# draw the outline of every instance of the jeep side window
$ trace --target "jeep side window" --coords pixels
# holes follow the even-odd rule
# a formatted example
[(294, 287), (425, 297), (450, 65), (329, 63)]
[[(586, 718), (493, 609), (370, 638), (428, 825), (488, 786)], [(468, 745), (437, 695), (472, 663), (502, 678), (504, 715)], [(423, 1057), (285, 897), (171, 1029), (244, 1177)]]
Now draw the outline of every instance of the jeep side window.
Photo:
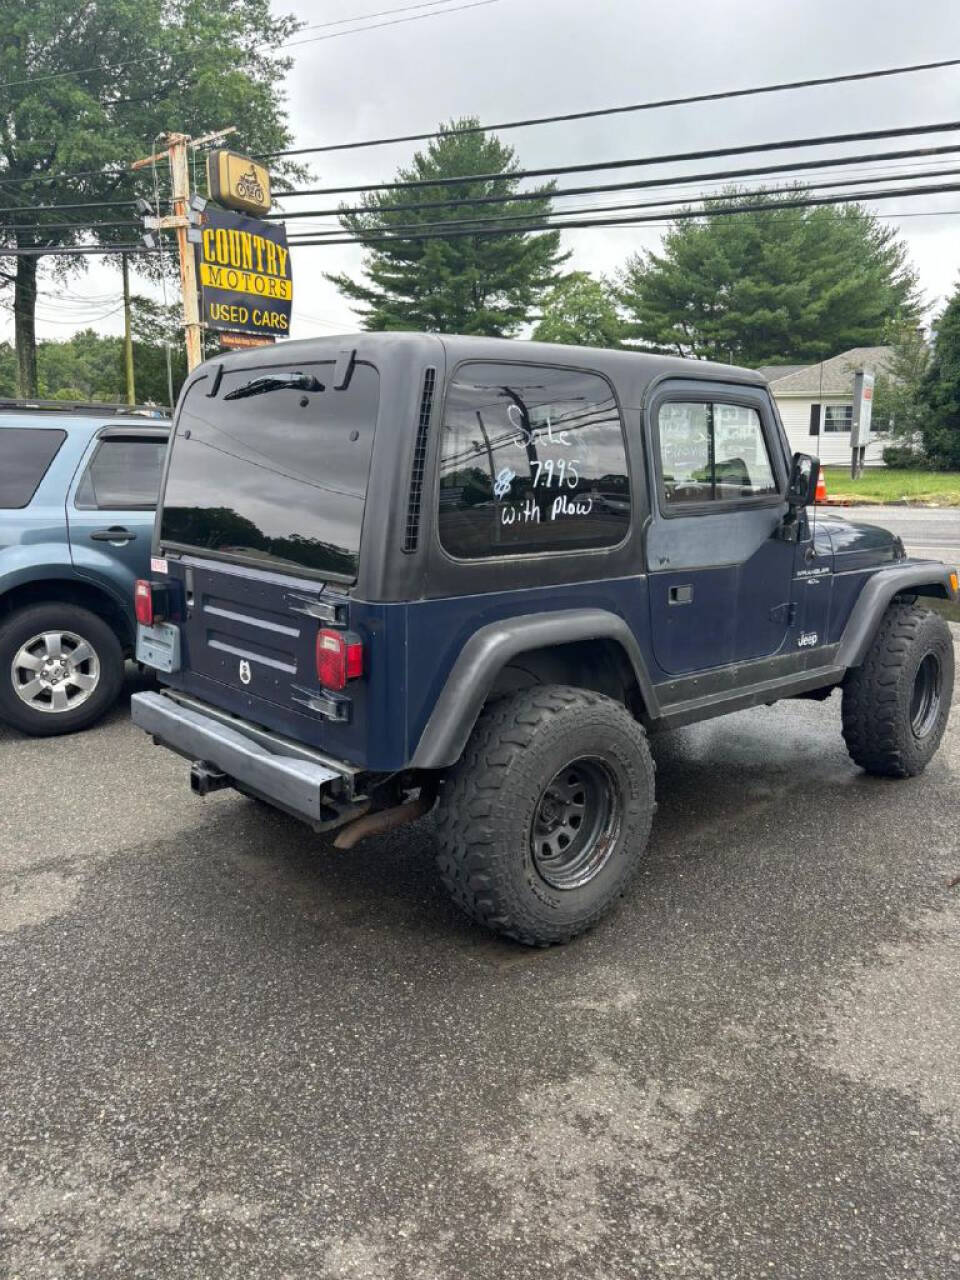
[(1, 428), (0, 433), (0, 509), (21, 509), (29, 505), (47, 470), (67, 434), (61, 430), (15, 428)]
[(756, 408), (731, 403), (667, 401), (658, 410), (658, 431), (661, 471), (665, 504), (670, 507), (717, 502), (739, 502), (752, 498), (771, 497), (779, 492), (760, 418)]
[(135, 440), (107, 439), (100, 443), (78, 487), (75, 502), (77, 509), (129, 509), (154, 507), (157, 501), (166, 446), (166, 440), (144, 438)]
[(615, 397), (609, 383), (597, 374), (555, 367), (474, 362), (459, 367), (447, 389), (441, 442), (438, 527), (441, 544), (452, 555), (468, 559), (504, 555), (593, 548), (616, 545), (627, 535), (630, 518), (630, 488), (622, 424)]

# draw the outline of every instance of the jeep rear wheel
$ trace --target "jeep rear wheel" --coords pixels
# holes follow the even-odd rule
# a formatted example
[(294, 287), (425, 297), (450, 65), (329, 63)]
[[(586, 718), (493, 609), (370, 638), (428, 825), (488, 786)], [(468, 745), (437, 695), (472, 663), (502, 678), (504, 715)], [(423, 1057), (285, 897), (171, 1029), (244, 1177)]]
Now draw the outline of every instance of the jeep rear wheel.
[(0, 719), (33, 736), (50, 736), (85, 729), (101, 718), (117, 698), (123, 681), (123, 653), (117, 637), (107, 623), (88, 610), (71, 604), (53, 602), (24, 608), (10, 615), (0, 627)]
[(437, 860), (444, 883), (459, 906), (478, 923), (530, 946), (566, 942), (595, 924), (617, 903), (638, 871), (648, 839), (654, 807), (654, 767), (644, 731), (621, 704), (593, 692), (560, 686), (542, 686), (489, 705), (480, 717), (463, 756), (443, 783), (437, 814), (441, 851)]
[(851, 671), (844, 684), (842, 710), (843, 734), (850, 755), (867, 773), (902, 778), (919, 775), (938, 748), (949, 716), (954, 680), (954, 652), (951, 634), (943, 617), (921, 606), (895, 602), (888, 608), (862, 666)]

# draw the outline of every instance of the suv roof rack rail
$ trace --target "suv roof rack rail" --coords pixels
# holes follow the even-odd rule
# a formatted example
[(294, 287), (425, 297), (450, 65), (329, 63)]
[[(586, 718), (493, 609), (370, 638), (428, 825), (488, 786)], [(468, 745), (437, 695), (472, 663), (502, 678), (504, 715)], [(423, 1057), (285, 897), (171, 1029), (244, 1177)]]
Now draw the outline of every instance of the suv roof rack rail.
[(45, 411), (65, 413), (150, 417), (168, 419), (171, 413), (165, 406), (155, 405), (130, 405), (100, 402), (89, 402), (65, 400), (47, 400), (35, 398), (0, 398), (0, 411), (15, 410)]

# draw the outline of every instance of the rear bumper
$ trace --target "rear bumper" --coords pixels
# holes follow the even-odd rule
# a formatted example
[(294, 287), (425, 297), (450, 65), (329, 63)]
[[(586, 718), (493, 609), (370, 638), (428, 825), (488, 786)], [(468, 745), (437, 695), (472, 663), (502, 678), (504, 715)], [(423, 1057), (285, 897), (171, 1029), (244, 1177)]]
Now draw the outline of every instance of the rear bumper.
[(168, 693), (142, 692), (131, 697), (132, 721), (160, 744), (195, 762), (226, 774), (226, 784), (264, 799), (289, 812), (312, 823), (326, 825), (341, 821), (343, 812), (353, 805), (355, 767), (330, 759), (268, 731), (203, 705), (195, 700)]

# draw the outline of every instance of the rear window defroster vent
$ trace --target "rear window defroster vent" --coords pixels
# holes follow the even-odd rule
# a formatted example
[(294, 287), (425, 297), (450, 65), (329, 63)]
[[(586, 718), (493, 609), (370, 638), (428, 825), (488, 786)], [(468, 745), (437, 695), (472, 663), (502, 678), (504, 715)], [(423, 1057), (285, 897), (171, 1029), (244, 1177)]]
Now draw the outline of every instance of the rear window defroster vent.
[(419, 411), (419, 419), (411, 472), (403, 550), (408, 553), (417, 550), (429, 425), (436, 383), (436, 368), (428, 367), (425, 371)]

